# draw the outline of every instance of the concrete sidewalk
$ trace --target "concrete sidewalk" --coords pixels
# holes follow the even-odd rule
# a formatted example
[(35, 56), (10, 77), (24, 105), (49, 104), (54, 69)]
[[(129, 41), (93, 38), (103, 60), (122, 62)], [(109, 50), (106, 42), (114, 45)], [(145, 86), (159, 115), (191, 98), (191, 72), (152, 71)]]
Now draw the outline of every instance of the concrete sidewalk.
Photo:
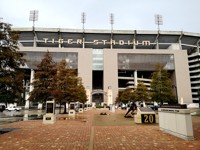
[[(171, 135), (159, 130), (158, 124), (148, 125), (141, 125), (135, 124), (132, 118), (125, 118), (123, 117), (126, 112), (125, 110), (118, 110), (114, 113), (106, 110), (88, 110), (82, 114), (78, 114), (75, 118), (71, 117), (70, 118), (65, 115), (59, 115), (60, 119), (61, 120), (57, 120), (55, 124), (43, 125), (42, 120), (32, 121), (25, 121), (17, 122), (9, 124), (0, 125), (0, 128), (17, 128), (19, 129), (4, 134), (0, 134), (0, 150), (46, 150), (108, 150), (106, 149), (115, 150), (175, 150), (200, 150), (200, 117), (192, 117), (193, 121), (193, 127), (195, 139), (194, 141), (186, 141)], [(108, 115), (100, 115), (101, 112), (106, 112)]]

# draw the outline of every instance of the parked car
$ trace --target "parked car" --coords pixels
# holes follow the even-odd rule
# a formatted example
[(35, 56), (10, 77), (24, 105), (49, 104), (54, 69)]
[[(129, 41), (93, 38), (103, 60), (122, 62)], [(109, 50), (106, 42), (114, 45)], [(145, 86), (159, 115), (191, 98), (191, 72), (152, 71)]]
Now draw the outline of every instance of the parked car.
[(145, 104), (147, 105), (145, 106), (154, 110), (159, 110), (157, 109), (161, 107), (158, 105), (154, 105), (154, 103), (150, 102), (146, 102)]
[(126, 104), (122, 103), (121, 105), (121, 109), (126, 109), (127, 108)]
[(191, 103), (187, 105), (187, 108), (190, 109), (195, 108), (199, 108), (199, 103)]
[(5, 109), (5, 105), (0, 105), (0, 112), (3, 112)]
[(19, 111), (23, 108), (14, 106), (10, 106), (6, 108), (6, 110), (11, 111)]

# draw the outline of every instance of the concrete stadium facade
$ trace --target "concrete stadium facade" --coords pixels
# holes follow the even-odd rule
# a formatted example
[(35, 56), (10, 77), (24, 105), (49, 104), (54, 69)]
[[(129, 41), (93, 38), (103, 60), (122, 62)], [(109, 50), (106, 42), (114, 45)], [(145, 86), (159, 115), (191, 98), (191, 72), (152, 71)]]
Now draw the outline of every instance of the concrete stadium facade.
[(78, 30), (54, 28), (14, 28), (13, 30), (19, 31), (20, 35), (19, 43), (20, 47), (19, 51), (26, 53), (25, 57), (28, 61), (24, 68), (30, 70), (30, 81), (34, 78), (35, 65), (40, 62), (44, 54), (47, 50), (52, 53), (54, 60), (58, 62), (63, 59), (67, 61), (70, 68), (78, 70), (78, 74), (82, 79), (87, 92), (89, 102), (112, 104), (114, 103), (119, 91), (123, 90), (130, 86), (136, 87), (139, 80), (142, 81), (149, 87), (151, 82), (150, 75), (155, 69), (156, 64), (161, 64), (170, 72), (170, 76), (173, 82), (173, 90), (178, 99), (179, 103), (192, 103), (192, 101), (198, 100), (197, 92), (200, 87), (200, 65), (199, 44), (200, 34), (181, 32), (153, 31), (125, 30), (113, 30), (112, 32), (108, 30)]

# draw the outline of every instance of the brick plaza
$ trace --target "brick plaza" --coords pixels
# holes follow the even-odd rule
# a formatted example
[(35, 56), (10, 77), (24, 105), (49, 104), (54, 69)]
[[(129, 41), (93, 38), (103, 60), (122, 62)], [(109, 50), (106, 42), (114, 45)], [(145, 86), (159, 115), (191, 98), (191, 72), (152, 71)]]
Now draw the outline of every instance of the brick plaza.
[[(58, 119), (55, 124), (43, 124), (41, 120), (23, 121), (7, 124), (0, 125), (0, 128), (14, 128), (18, 129), (4, 134), (0, 134), (0, 150), (55, 150), (115, 150), (200, 150), (200, 116), (192, 116), (194, 134), (195, 140), (193, 141), (187, 141), (176, 137), (167, 133), (160, 131), (158, 124), (135, 124), (133, 118), (125, 118), (123, 117), (127, 110), (116, 110), (114, 113), (107, 110), (89, 110), (81, 114), (80, 113), (73, 117), (68, 117), (68, 115), (61, 115), (61, 114), (56, 117), (60, 119)], [(106, 112), (108, 115), (100, 115), (101, 112)]]

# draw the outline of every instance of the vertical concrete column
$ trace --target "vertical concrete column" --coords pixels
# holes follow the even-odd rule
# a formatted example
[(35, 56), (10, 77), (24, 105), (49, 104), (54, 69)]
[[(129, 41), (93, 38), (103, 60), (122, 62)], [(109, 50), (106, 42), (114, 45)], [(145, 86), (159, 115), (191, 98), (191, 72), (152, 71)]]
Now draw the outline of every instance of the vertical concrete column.
[(179, 49), (182, 50), (182, 43), (180, 38), (179, 41)]
[(107, 94), (107, 103), (108, 107), (109, 105), (113, 105), (114, 101), (113, 103), (113, 95), (112, 90), (109, 86)]
[(93, 60), (92, 49), (85, 49), (83, 50), (79, 49), (78, 54), (78, 77), (79, 75), (82, 79), (82, 80), (84, 87), (86, 87), (91, 93), (92, 89), (92, 66)]
[(37, 47), (37, 43), (36, 42), (37, 38), (38, 37), (34, 36), (34, 40), (33, 47)]
[(199, 50), (200, 46), (199, 47), (200, 39), (197, 43), (197, 56), (199, 54)]
[[(104, 91), (107, 91), (108, 87), (111, 87), (112, 89), (112, 98), (111, 96), (112, 102), (115, 102), (115, 100), (118, 94), (118, 57), (117, 53), (118, 53), (116, 49), (104, 49), (104, 67), (103, 76), (104, 82), (103, 80), (104, 84), (103, 82), (104, 87)], [(105, 96), (104, 99), (105, 100), (107, 96)]]
[(137, 70), (135, 70), (134, 73), (134, 85), (136, 88), (138, 84), (137, 77)]
[(29, 99), (29, 91), (27, 90), (29, 87), (29, 83), (27, 82), (26, 81), (25, 90), (26, 88), (25, 93), (25, 109), (29, 109), (29, 102), (28, 97)]
[(133, 49), (136, 49), (136, 42), (135, 44), (136, 39), (133, 39)]
[[(25, 109), (29, 109), (29, 100), (27, 99), (31, 96), (29, 94), (34, 88), (34, 86), (30, 84), (33, 82), (35, 72), (32, 68), (31, 70), (30, 83), (29, 93), (28, 94), (27, 93), (25, 98), (26, 102), (25, 105)], [(28, 85), (25, 86), (28, 87)]]
[(59, 42), (58, 47), (61, 48), (61, 43), (60, 44)]
[(110, 45), (111, 47), (109, 48), (113, 49), (112, 37), (110, 40)]
[(89, 88), (86, 88), (86, 90), (87, 102), (85, 103), (90, 104), (92, 103), (91, 98), (91, 92)]
[(192, 97), (191, 88), (189, 72), (189, 68), (187, 56), (187, 51), (182, 51), (174, 50), (174, 57), (175, 73), (176, 85), (178, 97), (177, 95), (178, 99), (179, 98), (178, 102), (181, 103), (191, 103), (192, 101)]
[(135, 29), (134, 33), (133, 42), (133, 49), (136, 49), (136, 41), (135, 43), (136, 39), (136, 35), (137, 33)]
[(159, 43), (157, 38), (156, 43), (156, 49), (159, 49)]
[(31, 72), (30, 83), (31, 83), (29, 92), (31, 92), (34, 88), (34, 86), (32, 85), (34, 78), (35, 72), (32, 68), (31, 70)]
[(82, 48), (85, 48), (85, 38), (83, 36), (83, 40), (82, 45), (83, 43)]

